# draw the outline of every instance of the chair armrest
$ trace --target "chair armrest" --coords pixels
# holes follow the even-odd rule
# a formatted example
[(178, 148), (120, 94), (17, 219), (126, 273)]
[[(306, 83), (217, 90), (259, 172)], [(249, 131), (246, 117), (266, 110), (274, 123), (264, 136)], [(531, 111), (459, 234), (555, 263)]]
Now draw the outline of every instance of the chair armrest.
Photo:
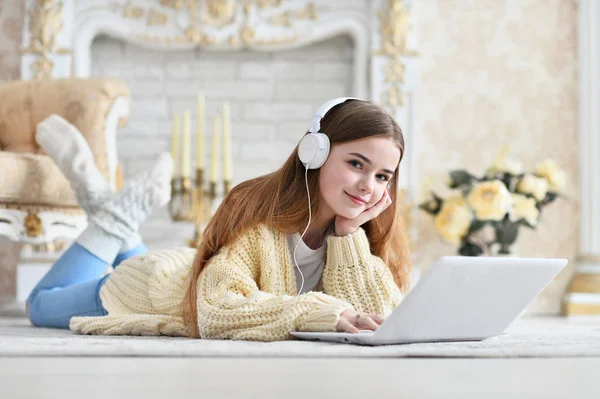
[(119, 126), (124, 124), (129, 113), (129, 90), (123, 81), (112, 78), (93, 78), (77, 79), (71, 79), (19, 81), (0, 85), (0, 147), (1, 151), (23, 152), (43, 154), (43, 150), (35, 143), (35, 131), (37, 124), (52, 114), (60, 115), (80, 130), (87, 140), (94, 155), (95, 162), (103, 175), (111, 182), (111, 186), (115, 188), (118, 163), (116, 145), (116, 133)]

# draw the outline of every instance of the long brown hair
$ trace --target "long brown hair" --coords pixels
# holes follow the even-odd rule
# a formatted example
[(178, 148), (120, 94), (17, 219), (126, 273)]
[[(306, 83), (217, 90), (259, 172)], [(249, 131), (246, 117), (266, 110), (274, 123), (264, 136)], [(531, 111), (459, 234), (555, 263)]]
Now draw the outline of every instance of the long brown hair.
[[(194, 335), (198, 336), (197, 315), (197, 290), (198, 278), (212, 257), (223, 247), (233, 242), (250, 229), (263, 223), (287, 234), (302, 231), (306, 226), (309, 217), (306, 199), (305, 168), (297, 156), (297, 146), (281, 168), (274, 172), (240, 183), (229, 192), (206, 227), (191, 270), (186, 293), (182, 304), (184, 321)], [(404, 153), (404, 139), (400, 128), (389, 113), (379, 106), (367, 101), (349, 100), (332, 108), (321, 121), (321, 131), (326, 133), (332, 145), (376, 136), (390, 138), (400, 148), (402, 160)], [(382, 213), (362, 226), (368, 237), (372, 253), (384, 260), (396, 283), (402, 291), (407, 291), (411, 266), (409, 248), (396, 201), (398, 166), (394, 171), (390, 188), (392, 204)], [(308, 184), (311, 195), (311, 210), (314, 215), (319, 207), (321, 199), (318, 188), (319, 169), (308, 170)]]

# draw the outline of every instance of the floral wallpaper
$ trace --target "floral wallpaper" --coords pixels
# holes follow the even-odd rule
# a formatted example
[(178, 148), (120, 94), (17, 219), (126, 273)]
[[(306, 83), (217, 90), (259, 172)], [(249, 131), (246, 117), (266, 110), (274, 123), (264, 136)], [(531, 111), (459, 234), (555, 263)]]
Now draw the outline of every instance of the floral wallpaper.
[[(489, 165), (498, 151), (505, 145), (509, 145), (511, 158), (521, 161), (525, 169), (531, 169), (544, 158), (553, 158), (566, 171), (567, 179), (566, 197), (545, 208), (536, 232), (522, 229), (517, 245), (518, 255), (525, 256), (568, 257), (571, 265), (551, 284), (530, 310), (534, 312), (553, 313), (558, 311), (561, 298), (572, 273), (578, 242), (578, 177), (576, 124), (577, 120), (577, 60), (576, 56), (577, 0), (415, 0), (419, 42), (420, 86), (416, 105), (419, 136), (417, 160), (423, 200), (428, 187), (447, 195), (444, 181), (447, 171), (457, 168), (465, 168), (477, 173)], [(19, 53), (23, 15), (22, 2), (17, 0), (0, 0), (0, 80), (16, 79), (19, 75)], [(418, 218), (419, 234), (414, 263), (427, 266), (441, 255), (454, 254), (456, 247), (441, 241), (429, 216), (420, 211)], [(0, 297), (14, 291), (14, 280), (7, 282), (7, 271), (14, 267), (14, 257), (0, 257)], [(7, 243), (1, 241), (0, 251), (6, 252)]]
[[(444, 186), (447, 171), (464, 167), (477, 175), (484, 171), (504, 145), (509, 145), (509, 157), (522, 162), (524, 169), (531, 170), (546, 158), (553, 158), (566, 172), (566, 198), (560, 199), (544, 208), (537, 230), (521, 229), (516, 248), (518, 255), (528, 257), (564, 257), (570, 259), (570, 264), (527, 311), (549, 313), (558, 313), (562, 295), (570, 279), (578, 247), (578, 200), (579, 192), (577, 146), (577, 0), (417, 0), (418, 20), (420, 79), (417, 107), (418, 139), (418, 161), (421, 201), (430, 188), (445, 197), (451, 191)], [(418, 215), (419, 236), (415, 262), (421, 265), (430, 265), (439, 255), (456, 255), (456, 246), (442, 242), (429, 215), (421, 211)]]

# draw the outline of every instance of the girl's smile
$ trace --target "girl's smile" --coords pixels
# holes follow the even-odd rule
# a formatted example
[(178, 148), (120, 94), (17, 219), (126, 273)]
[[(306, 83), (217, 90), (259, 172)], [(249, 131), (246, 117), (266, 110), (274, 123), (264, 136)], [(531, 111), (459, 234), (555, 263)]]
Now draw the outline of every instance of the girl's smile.
[(357, 206), (361, 206), (366, 205), (366, 203), (367, 201), (361, 199), (355, 196), (351, 195), (344, 191), (344, 192), (348, 197), (351, 201), (353, 203)]

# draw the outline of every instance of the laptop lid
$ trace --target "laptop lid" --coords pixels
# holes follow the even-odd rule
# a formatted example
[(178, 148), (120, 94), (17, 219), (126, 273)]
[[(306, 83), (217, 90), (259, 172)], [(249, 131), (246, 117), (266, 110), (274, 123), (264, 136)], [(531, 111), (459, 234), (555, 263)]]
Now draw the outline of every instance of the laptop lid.
[(387, 341), (401, 337), (408, 340), (422, 341), (435, 340), (461, 340), (482, 339), (501, 334), (525, 308), (554, 278), (567, 264), (567, 259), (444, 256), (440, 258), (421, 278), (417, 284), (374, 334), (377, 340)]

